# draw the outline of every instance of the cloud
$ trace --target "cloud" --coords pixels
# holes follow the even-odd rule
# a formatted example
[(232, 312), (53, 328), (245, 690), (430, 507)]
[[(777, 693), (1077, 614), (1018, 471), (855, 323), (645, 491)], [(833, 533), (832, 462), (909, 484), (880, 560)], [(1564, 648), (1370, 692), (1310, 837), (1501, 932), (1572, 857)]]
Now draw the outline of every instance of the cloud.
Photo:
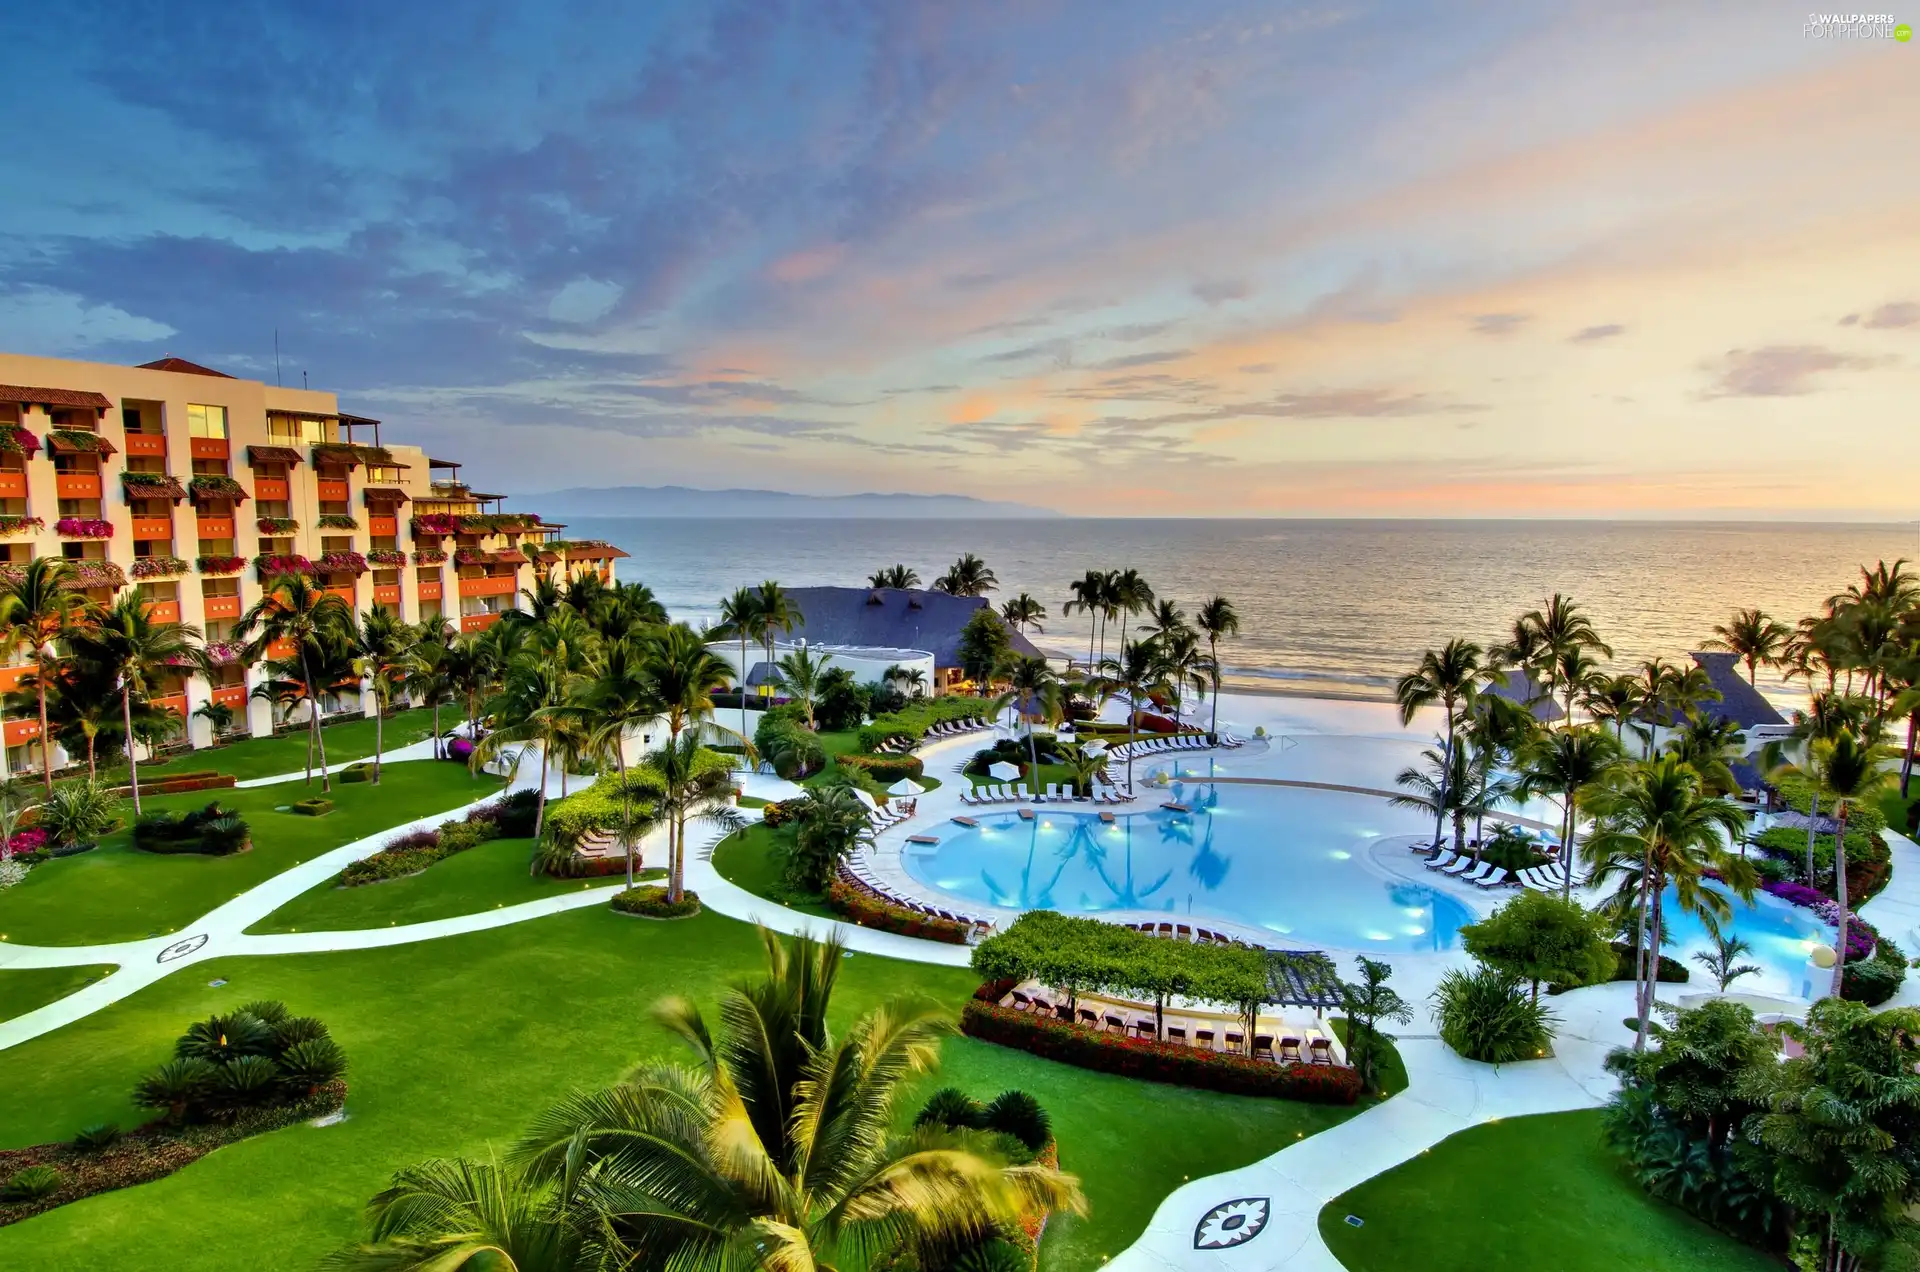
[(1920, 326), (1920, 303), (1908, 302), (1887, 303), (1880, 306), (1864, 319), (1863, 325), (1868, 328), (1879, 329), (1896, 329)]
[(1585, 327), (1569, 338), (1571, 342), (1579, 343), (1596, 342), (1622, 335), (1626, 329), (1624, 325), (1615, 323)]
[(1176, 361), (1188, 356), (1190, 351), (1182, 349), (1146, 352), (1116, 357), (1095, 364), (1095, 370), (1121, 370)]
[(70, 353), (117, 343), (144, 343), (162, 340), (177, 334), (173, 326), (128, 312), (112, 304), (89, 304), (79, 295), (47, 287), (27, 286), (0, 293), (0, 348), (43, 350), (50, 353)]
[(1231, 301), (1244, 300), (1252, 294), (1252, 287), (1245, 280), (1229, 279), (1219, 279), (1199, 282), (1192, 287), (1192, 294), (1208, 305), (1215, 306)]
[(570, 280), (549, 302), (546, 315), (551, 321), (574, 324), (590, 323), (606, 315), (618, 301), (624, 289), (616, 283), (588, 278)]
[(1502, 336), (1510, 334), (1528, 321), (1531, 316), (1525, 313), (1509, 312), (1494, 312), (1474, 315), (1471, 320), (1471, 329), (1474, 334), (1490, 336)]
[(1733, 349), (1709, 367), (1714, 373), (1716, 390), (1711, 396), (1732, 397), (1792, 397), (1811, 393), (1822, 387), (1814, 381), (1827, 372), (1863, 369), (1876, 365), (1882, 360), (1846, 354), (1816, 345), (1773, 345), (1750, 350)]

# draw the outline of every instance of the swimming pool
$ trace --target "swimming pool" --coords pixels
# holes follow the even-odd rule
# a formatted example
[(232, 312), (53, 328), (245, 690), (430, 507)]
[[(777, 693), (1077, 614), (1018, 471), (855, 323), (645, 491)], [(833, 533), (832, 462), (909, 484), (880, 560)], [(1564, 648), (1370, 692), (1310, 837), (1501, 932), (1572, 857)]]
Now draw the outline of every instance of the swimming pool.
[[(978, 828), (942, 827), (938, 846), (913, 848), (902, 859), (909, 876), (947, 894), (997, 906), (1093, 915), (1136, 911), (1241, 923), (1273, 933), (1276, 945), (1409, 953), (1457, 949), (1459, 928), (1478, 916), (1463, 900), (1438, 886), (1388, 877), (1366, 860), (1374, 842), (1383, 837), (1431, 834), (1431, 820), (1372, 796), (1289, 787), (1174, 782), (1163, 797), (1192, 809), (1187, 815), (1156, 809), (1101, 824), (1094, 813), (1039, 806), (1035, 821), (1022, 821), (1014, 811), (976, 813)], [(1815, 943), (1831, 943), (1831, 929), (1806, 911), (1763, 895), (1751, 907), (1735, 900), (1731, 929), (1755, 947), (1745, 958), (1763, 970), (1736, 983), (1735, 989), (1804, 995), (1809, 987), (1808, 953)], [(1713, 988), (1690, 955), (1711, 946), (1700, 920), (1676, 913), (1669, 894), (1667, 953), (1689, 965), (1695, 990)], [(1512, 894), (1500, 889), (1487, 898), (1490, 905)]]

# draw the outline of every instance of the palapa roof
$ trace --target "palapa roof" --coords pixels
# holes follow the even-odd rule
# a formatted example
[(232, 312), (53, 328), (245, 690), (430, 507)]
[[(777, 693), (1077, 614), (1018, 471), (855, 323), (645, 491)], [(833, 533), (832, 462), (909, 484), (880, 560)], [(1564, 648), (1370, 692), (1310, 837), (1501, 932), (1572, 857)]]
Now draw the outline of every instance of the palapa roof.
[[(780, 635), (783, 641), (805, 639), (809, 644), (923, 650), (933, 653), (936, 666), (958, 666), (958, 646), (962, 630), (975, 613), (991, 605), (986, 597), (959, 597), (936, 591), (823, 586), (786, 589), (788, 598), (804, 618), (791, 632)], [(1007, 629), (1012, 650), (1028, 656), (1042, 655), (1022, 633)]]
[(107, 410), (111, 405), (111, 400), (99, 392), (32, 386), (0, 385), (0, 402), (68, 408), (91, 408), (97, 410)]
[(1698, 651), (1689, 655), (1703, 669), (1722, 698), (1701, 704), (1700, 710), (1711, 718), (1729, 721), (1744, 729), (1765, 725), (1784, 725), (1788, 721), (1747, 680), (1740, 667), (1738, 655), (1732, 652)]
[(167, 355), (160, 359), (138, 365), (137, 369), (145, 369), (168, 372), (193, 374), (219, 378), (236, 378), (228, 374), (172, 355)]
[(1547, 691), (1528, 670), (1510, 669), (1503, 672), (1489, 684), (1487, 691), (1492, 695), (1520, 705), (1528, 706), (1534, 718), (1541, 722), (1557, 721), (1564, 717), (1566, 711), (1548, 695)]
[(303, 461), (303, 456), (300, 451), (293, 447), (268, 445), (249, 445), (247, 449), (249, 466), (256, 466), (262, 462), (273, 462), (297, 465)]

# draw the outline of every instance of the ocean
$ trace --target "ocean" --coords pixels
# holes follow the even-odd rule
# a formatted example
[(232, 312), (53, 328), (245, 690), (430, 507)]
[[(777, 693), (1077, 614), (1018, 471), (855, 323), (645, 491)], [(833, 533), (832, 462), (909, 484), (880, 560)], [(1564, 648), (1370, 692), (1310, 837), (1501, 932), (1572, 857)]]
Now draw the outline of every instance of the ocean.
[[(1069, 583), (1091, 569), (1134, 568), (1186, 610), (1215, 593), (1231, 597), (1242, 618), (1242, 634), (1221, 651), (1226, 681), (1234, 688), (1382, 698), (1422, 651), (1458, 634), (1488, 643), (1555, 590), (1571, 594), (1591, 614), (1623, 671), (1651, 656), (1684, 657), (1736, 609), (1755, 605), (1789, 624), (1858, 577), (1861, 564), (1920, 555), (1920, 524), (1184, 520), (731, 520), (568, 517), (570, 537), (600, 537), (631, 553), (618, 576), (647, 583), (677, 619), (711, 621), (722, 595), (769, 578), (787, 585), (860, 585), (878, 568), (904, 561), (929, 581), (964, 551), (980, 555), (999, 577), (994, 601), (1029, 591), (1053, 611), (1034, 643), (1053, 652), (1087, 654), (1088, 620), (1058, 616)], [(1787, 700), (1798, 695), (1762, 671), (1762, 688)]]

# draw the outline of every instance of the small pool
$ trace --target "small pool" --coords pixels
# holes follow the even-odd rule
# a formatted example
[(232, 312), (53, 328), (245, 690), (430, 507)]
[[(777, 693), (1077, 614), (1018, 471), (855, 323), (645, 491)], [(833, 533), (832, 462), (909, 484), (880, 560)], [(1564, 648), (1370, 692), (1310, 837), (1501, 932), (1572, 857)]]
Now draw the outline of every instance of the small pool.
[[(1739, 960), (1756, 965), (1762, 970), (1735, 981), (1729, 992), (1769, 993), (1811, 997), (1817, 985), (1823, 995), (1831, 979), (1831, 970), (1811, 967), (1809, 957), (1817, 946), (1832, 947), (1836, 930), (1805, 909), (1761, 892), (1750, 905), (1727, 894), (1733, 913), (1731, 933), (1747, 941), (1753, 948)], [(1671, 939), (1662, 952), (1686, 965), (1692, 978), (1682, 992), (1713, 991), (1717, 986), (1709, 971), (1693, 960), (1693, 954), (1712, 950), (1712, 941), (1701, 919), (1676, 912), (1674, 892), (1668, 889), (1662, 923)]]

